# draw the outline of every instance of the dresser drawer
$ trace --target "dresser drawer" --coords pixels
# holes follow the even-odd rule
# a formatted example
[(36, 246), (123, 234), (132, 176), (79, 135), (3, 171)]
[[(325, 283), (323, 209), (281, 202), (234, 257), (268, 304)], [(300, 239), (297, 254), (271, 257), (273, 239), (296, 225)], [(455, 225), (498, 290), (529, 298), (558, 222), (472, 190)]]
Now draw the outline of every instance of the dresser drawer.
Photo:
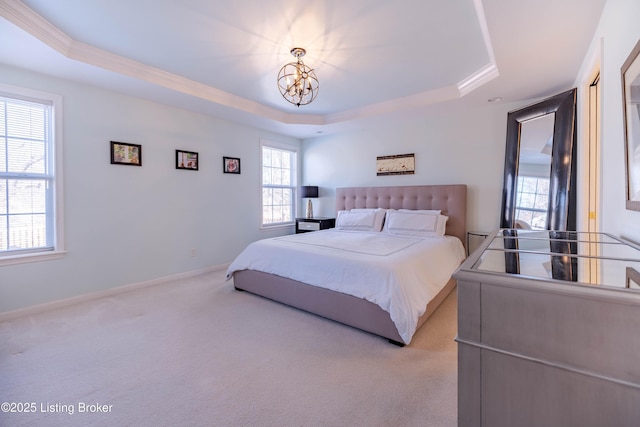
[(335, 227), (335, 218), (296, 218), (296, 233), (302, 233), (323, 230)]
[(320, 230), (320, 223), (318, 222), (307, 222), (302, 221), (298, 222), (298, 228), (299, 230), (308, 231), (316, 231)]

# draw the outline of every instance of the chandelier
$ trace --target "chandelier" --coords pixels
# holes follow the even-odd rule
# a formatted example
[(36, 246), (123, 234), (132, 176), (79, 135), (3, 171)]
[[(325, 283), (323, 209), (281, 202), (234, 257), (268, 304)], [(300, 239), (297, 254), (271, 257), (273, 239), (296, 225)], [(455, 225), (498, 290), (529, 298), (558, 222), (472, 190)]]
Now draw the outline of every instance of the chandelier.
[(316, 98), (319, 87), (319, 83), (314, 70), (306, 66), (300, 58), (306, 54), (305, 49), (296, 47), (291, 49), (290, 53), (297, 58), (297, 62), (292, 62), (285, 65), (280, 69), (278, 76), (278, 88), (283, 97), (289, 102), (297, 106), (309, 104)]

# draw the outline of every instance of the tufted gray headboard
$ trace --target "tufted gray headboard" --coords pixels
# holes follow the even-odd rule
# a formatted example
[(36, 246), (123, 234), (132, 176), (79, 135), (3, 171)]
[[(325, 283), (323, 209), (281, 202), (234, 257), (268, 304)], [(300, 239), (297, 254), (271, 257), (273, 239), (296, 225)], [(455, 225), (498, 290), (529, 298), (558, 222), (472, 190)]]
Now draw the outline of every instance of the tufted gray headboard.
[(336, 210), (347, 210), (355, 208), (415, 209), (440, 209), (443, 215), (449, 216), (446, 228), (446, 234), (458, 237), (465, 246), (466, 244), (466, 205), (467, 185), (419, 185), (417, 186), (360, 187), (336, 188)]

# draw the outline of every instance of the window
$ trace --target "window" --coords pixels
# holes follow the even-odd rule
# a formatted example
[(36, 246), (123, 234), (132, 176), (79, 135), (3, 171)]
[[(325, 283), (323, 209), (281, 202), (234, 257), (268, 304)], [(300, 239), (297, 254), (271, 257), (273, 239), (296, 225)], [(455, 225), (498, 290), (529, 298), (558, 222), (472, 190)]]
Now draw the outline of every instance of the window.
[(546, 221), (548, 205), (549, 191), (549, 179), (534, 177), (518, 175), (517, 189), (516, 212), (516, 220), (522, 221), (529, 225), (532, 229), (546, 229)]
[(263, 227), (293, 224), (295, 217), (295, 197), (297, 182), (297, 151), (291, 148), (263, 142), (262, 147), (262, 223)]
[(42, 254), (59, 256), (61, 248), (61, 219), (57, 213), (58, 199), (57, 185), (60, 178), (56, 172), (56, 156), (57, 152), (54, 113), (61, 100), (55, 95), (43, 94), (3, 85), (0, 89), (0, 261), (4, 264), (24, 261)]

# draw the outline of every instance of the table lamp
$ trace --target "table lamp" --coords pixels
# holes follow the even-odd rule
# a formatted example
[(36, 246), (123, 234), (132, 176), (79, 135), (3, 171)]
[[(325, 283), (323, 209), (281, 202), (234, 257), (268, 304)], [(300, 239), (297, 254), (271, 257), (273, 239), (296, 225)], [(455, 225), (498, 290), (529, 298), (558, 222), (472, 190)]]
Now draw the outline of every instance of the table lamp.
[(308, 198), (306, 213), (306, 218), (310, 219), (313, 218), (313, 213), (312, 198), (318, 198), (318, 186), (301, 186), (301, 198)]

